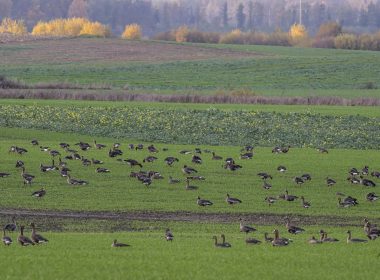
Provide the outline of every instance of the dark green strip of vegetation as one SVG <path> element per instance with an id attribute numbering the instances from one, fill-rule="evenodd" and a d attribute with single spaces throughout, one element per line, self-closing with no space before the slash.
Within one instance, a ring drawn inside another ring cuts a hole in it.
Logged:
<path id="1" fill-rule="evenodd" d="M 65 107 L 30 105 L 1 105 L 0 110 L 0 126 L 41 129 L 64 132 L 74 132 L 88 135 L 138 139 L 142 141 L 185 144 L 230 145 L 240 145 L 251 144 L 259 146 L 288 145 L 296 147 L 316 147 L 321 146 L 331 148 L 380 149 L 380 118 L 374 118 L 362 116 L 334 116 L 308 112 L 300 113 L 287 113 L 248 111 L 240 110 L 228 111 L 216 109 L 206 109 L 202 110 L 194 109 L 157 108 L 139 107 L 79 106 Z"/>

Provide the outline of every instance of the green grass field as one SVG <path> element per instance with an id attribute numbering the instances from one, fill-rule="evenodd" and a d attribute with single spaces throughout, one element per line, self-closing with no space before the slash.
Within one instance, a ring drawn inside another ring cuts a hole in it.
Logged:
<path id="1" fill-rule="evenodd" d="M 182 45 L 149 41 L 134 43 L 117 39 L 97 39 L 81 38 L 68 40 L 43 41 L 8 44 L 0 47 L 0 58 L 3 62 L 0 66 L 0 73 L 8 77 L 19 79 L 28 83 L 51 82 L 65 82 L 84 84 L 108 84 L 116 88 L 123 88 L 126 84 L 131 90 L 160 93 L 176 93 L 191 92 L 197 94 L 206 94 L 243 88 L 252 90 L 258 95 L 293 96 L 311 96 L 370 97 L 379 97 L 379 90 L 361 90 L 369 81 L 379 88 L 380 84 L 380 56 L 379 52 L 316 49 L 258 46 L 210 45 L 188 44 Z M 93 53 L 99 55 L 95 57 L 82 51 L 90 46 Z M 150 53 L 152 48 L 160 49 L 160 52 Z M 108 55 L 110 50 L 114 50 L 116 57 Z M 177 50 L 181 48 L 189 48 L 182 52 Z M 188 51 L 191 55 L 185 56 Z"/>
<path id="2" fill-rule="evenodd" d="M 0 260 L 3 275 L 8 279 L 68 279 L 122 279 L 126 277 L 134 279 L 197 279 L 201 278 L 212 279 L 237 279 L 250 279 L 253 275 L 262 279 L 280 278 L 285 279 L 335 279 L 339 276 L 346 279 L 377 278 L 376 268 L 379 258 L 380 243 L 376 241 L 365 244 L 346 244 L 346 228 L 323 228 L 341 241 L 335 244 L 308 245 L 307 241 L 312 235 L 316 235 L 320 228 L 316 227 L 308 227 L 306 233 L 294 236 L 285 233 L 284 227 L 279 228 L 283 236 L 292 238 L 293 242 L 285 248 L 276 248 L 265 242 L 259 245 L 246 245 L 244 241 L 247 235 L 239 232 L 238 224 L 148 223 L 150 228 L 143 231 L 110 233 L 65 233 L 41 232 L 42 235 L 50 240 L 48 244 L 24 248 L 16 244 L 9 247 L 0 247 Z M 212 235 L 225 234 L 228 242 L 232 244 L 232 248 L 226 249 L 213 247 Z M 263 233 L 272 231 L 274 227 L 258 227 L 258 232 L 247 236 L 263 239 Z M 173 243 L 164 240 L 164 229 L 169 226 L 172 230 L 175 237 Z M 111 248 L 111 243 L 115 238 L 132 246 L 125 248 Z M 351 229 L 355 237 L 363 237 L 362 229 Z M 15 233 L 12 237 L 17 238 Z"/>

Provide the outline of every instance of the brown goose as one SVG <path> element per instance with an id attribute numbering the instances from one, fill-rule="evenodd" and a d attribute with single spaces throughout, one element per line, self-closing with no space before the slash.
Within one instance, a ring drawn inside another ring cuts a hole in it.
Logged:
<path id="1" fill-rule="evenodd" d="M 282 173 L 286 172 L 287 170 L 288 169 L 284 166 L 281 165 L 277 167 L 277 170 Z"/>
<path id="2" fill-rule="evenodd" d="M 320 147 L 316 149 L 318 150 L 317 151 L 321 153 L 326 153 L 327 155 L 328 151 L 326 148 Z"/>
<path id="3" fill-rule="evenodd" d="M 195 169 L 190 167 L 189 167 L 186 165 L 184 165 L 182 169 L 182 172 L 185 174 L 189 175 L 195 173 L 199 172 Z"/>
<path id="4" fill-rule="evenodd" d="M 351 232 L 349 229 L 347 232 L 348 235 L 347 239 L 347 243 L 364 243 L 368 242 L 368 241 L 364 239 L 352 238 L 351 233 Z"/>
<path id="5" fill-rule="evenodd" d="M 15 167 L 18 168 L 22 168 L 25 164 L 22 160 L 17 160 L 16 163 Z"/>
<path id="6" fill-rule="evenodd" d="M 287 246 L 289 243 L 289 241 L 283 238 L 280 238 L 279 236 L 279 232 L 276 228 L 273 232 L 275 236 L 272 242 L 271 241 L 273 247 L 274 246 Z"/>
<path id="7" fill-rule="evenodd" d="M 197 156 L 198 155 L 193 155 L 192 158 L 192 162 L 196 164 L 202 164 L 202 161 L 201 157 Z"/>
<path id="8" fill-rule="evenodd" d="M 369 193 L 366 195 L 366 200 L 370 202 L 373 202 L 379 199 L 379 196 L 377 195 L 373 192 Z"/>
<path id="9" fill-rule="evenodd" d="M 22 167 L 21 177 L 22 177 L 24 181 L 24 185 L 27 184 L 31 184 L 33 180 L 36 177 L 33 175 L 25 173 L 25 167 Z"/>
<path id="10" fill-rule="evenodd" d="M 269 179 L 273 179 L 273 177 L 269 174 L 265 172 L 260 172 L 257 174 L 261 179 L 265 180 Z"/>
<path id="11" fill-rule="evenodd" d="M 304 232 L 305 230 L 299 227 L 298 227 L 291 225 L 290 224 L 290 220 L 288 219 L 286 219 L 286 227 L 288 232 L 292 234 L 298 234 Z"/>
<path id="12" fill-rule="evenodd" d="M 32 233 L 31 238 L 35 244 L 40 244 L 48 242 L 48 240 L 41 235 L 36 233 L 35 226 L 34 222 L 29 225 L 32 227 Z"/>
<path id="13" fill-rule="evenodd" d="M 266 242 L 271 242 L 275 239 L 274 238 L 270 237 L 268 237 L 268 233 L 266 231 L 264 234 L 264 238 Z"/>
<path id="14" fill-rule="evenodd" d="M 95 148 L 100 150 L 101 149 L 105 148 L 107 146 L 103 144 L 101 144 L 96 142 L 96 140 L 94 140 L 94 146 Z"/>
<path id="15" fill-rule="evenodd" d="M 299 177 L 294 177 L 293 180 L 297 185 L 302 185 L 305 181 L 304 182 L 303 178 Z"/>
<path id="16" fill-rule="evenodd" d="M 214 246 L 218 248 L 231 248 L 224 245 L 222 244 L 224 243 L 218 243 L 217 241 L 217 237 L 215 236 L 213 236 L 214 242 Z"/>
<path id="17" fill-rule="evenodd" d="M 305 202 L 304 196 L 301 196 L 302 203 L 302 207 L 307 209 L 308 208 L 312 207 L 311 206 L 310 202 L 306 201 Z"/>
<path id="18" fill-rule="evenodd" d="M 175 184 L 180 183 L 181 180 L 173 178 L 172 176 L 169 176 L 169 184 Z"/>
<path id="19" fill-rule="evenodd" d="M 212 152 L 212 160 L 222 160 L 223 158 L 223 157 L 216 155 L 215 152 Z"/>
<path id="20" fill-rule="evenodd" d="M 2 178 L 10 176 L 10 174 L 9 173 L 1 172 L 0 173 L 0 178 Z"/>
<path id="21" fill-rule="evenodd" d="M 46 190 L 43 188 L 41 188 L 41 189 L 32 193 L 32 196 L 35 197 L 40 198 L 46 195 Z"/>
<path id="22" fill-rule="evenodd" d="M 2 242 L 5 243 L 3 244 L 8 246 L 12 244 L 12 239 L 8 236 L 6 236 L 5 231 L 5 229 L 3 229 L 3 233 Z"/>
<path id="23" fill-rule="evenodd" d="M 105 163 L 103 161 L 92 158 L 91 160 L 92 164 L 96 165 Z"/>
<path id="24" fill-rule="evenodd" d="M 197 204 L 200 206 L 210 206 L 214 204 L 212 202 L 208 200 L 202 199 L 198 196 L 197 200 Z"/>
<path id="25" fill-rule="evenodd" d="M 20 245 L 25 246 L 31 245 L 35 245 L 33 241 L 27 237 L 23 235 L 24 226 L 20 226 L 20 234 L 17 239 Z"/>
<path id="26" fill-rule="evenodd" d="M 313 235 L 308 241 L 309 244 L 321 244 L 322 242 L 323 241 L 316 239 Z"/>
<path id="27" fill-rule="evenodd" d="M 145 162 L 149 163 L 153 162 L 158 159 L 157 157 L 153 156 L 147 156 L 147 157 L 143 159 L 144 164 Z"/>
<path id="28" fill-rule="evenodd" d="M 328 243 L 336 242 L 340 241 L 338 239 L 329 237 L 327 236 L 327 232 L 325 232 L 325 231 L 321 229 L 320 232 L 320 241 Z"/>
<path id="29" fill-rule="evenodd" d="M 170 157 L 166 157 L 164 160 L 164 161 L 167 165 L 171 167 L 174 163 L 179 161 L 179 159 L 175 157 L 169 156 Z"/>
<path id="30" fill-rule="evenodd" d="M 111 171 L 109 169 L 101 167 L 97 167 L 99 168 L 96 168 L 95 172 L 98 173 L 108 173 Z"/>
<path id="31" fill-rule="evenodd" d="M 284 200 L 289 201 L 293 201 L 297 199 L 298 197 L 294 195 L 290 195 L 288 194 L 288 190 L 286 190 L 285 193 Z"/>
<path id="32" fill-rule="evenodd" d="M 67 176 L 67 180 L 68 184 L 73 185 L 87 185 L 88 183 L 87 181 L 76 179 L 70 177 L 72 176 L 68 175 Z"/>
<path id="33" fill-rule="evenodd" d="M 273 197 L 267 197 L 266 196 L 265 201 L 267 201 L 269 206 L 270 206 L 277 201 L 277 199 Z"/>
<path id="34" fill-rule="evenodd" d="M 167 230 L 166 228 L 165 235 L 165 239 L 168 241 L 173 241 L 174 237 L 174 236 L 170 230 L 169 227 Z"/>
<path id="35" fill-rule="evenodd" d="M 198 186 L 190 185 L 190 180 L 188 179 L 186 179 L 186 184 L 185 189 L 188 190 L 194 190 L 198 189 Z"/>
<path id="36" fill-rule="evenodd" d="M 229 197 L 231 196 L 227 193 L 225 201 L 230 205 L 242 203 L 243 202 L 239 199 L 237 198 Z"/>
<path id="37" fill-rule="evenodd" d="M 247 235 L 249 232 L 253 232 L 257 230 L 258 229 L 256 229 L 250 226 L 246 225 L 245 226 L 242 222 L 243 220 L 242 218 L 238 219 L 240 220 L 240 232 L 245 232 Z"/>
<path id="38" fill-rule="evenodd" d="M 15 217 L 12 217 L 12 223 L 10 223 L 6 225 L 5 225 L 3 229 L 7 231 L 15 231 L 17 227 L 15 220 Z"/>
<path id="39" fill-rule="evenodd" d="M 253 238 L 246 238 L 245 242 L 247 243 L 245 244 L 258 245 L 262 243 L 260 240 Z"/>
<path id="40" fill-rule="evenodd" d="M 268 182 L 264 180 L 262 187 L 266 190 L 268 190 L 272 188 L 272 185 L 268 183 Z"/>
<path id="41" fill-rule="evenodd" d="M 326 178 L 326 183 L 328 187 L 330 187 L 336 184 L 336 181 L 334 179 L 327 177 Z"/>
<path id="42" fill-rule="evenodd" d="M 221 243 L 223 247 L 231 247 L 231 244 L 225 241 L 225 235 L 223 234 L 221 234 L 222 242 L 223 243 Z"/>
<path id="43" fill-rule="evenodd" d="M 364 231 L 369 239 L 371 240 L 375 240 L 376 238 L 380 236 L 380 230 L 375 227 L 373 227 L 368 221 L 365 223 L 364 230 Z"/>
<path id="44" fill-rule="evenodd" d="M 123 243 L 118 243 L 116 238 L 111 245 L 111 247 L 129 247 L 130 245 Z"/>

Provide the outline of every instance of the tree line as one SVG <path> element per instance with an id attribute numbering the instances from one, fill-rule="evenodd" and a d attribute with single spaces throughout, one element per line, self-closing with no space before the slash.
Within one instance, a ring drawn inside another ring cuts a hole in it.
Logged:
<path id="1" fill-rule="evenodd" d="M 48 21 L 59 18 L 87 18 L 92 21 L 96 21 L 108 26 L 114 34 L 122 34 L 126 25 L 135 23 L 141 26 L 145 36 L 151 36 L 160 32 L 172 30 L 184 25 L 203 31 L 216 32 L 228 32 L 236 28 L 245 32 L 255 31 L 264 32 L 272 32 L 279 29 L 288 31 L 294 23 L 298 23 L 302 18 L 302 23 L 312 35 L 316 34 L 323 23 L 332 21 L 340 24 L 345 30 L 356 33 L 372 32 L 380 28 L 380 1 L 364 1 L 362 5 L 351 6 L 346 0 L 314 1 L 303 1 L 300 16 L 299 1 L 274 0 L 270 1 L 258 0 L 194 0 L 190 1 L 182 0 L 173 1 L 165 0 L 81 0 L 0 0 L 0 20 L 6 18 L 23 19 L 29 31 L 40 21 Z"/>

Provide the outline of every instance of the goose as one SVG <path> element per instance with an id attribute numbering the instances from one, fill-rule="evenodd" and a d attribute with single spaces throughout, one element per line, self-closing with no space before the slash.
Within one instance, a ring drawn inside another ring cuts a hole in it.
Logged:
<path id="1" fill-rule="evenodd" d="M 245 243 L 246 241 L 246 244 L 258 245 L 262 243 L 260 240 L 253 238 L 246 238 Z"/>
<path id="2" fill-rule="evenodd" d="M 288 190 L 286 190 L 285 193 L 284 200 L 289 201 L 293 201 L 297 199 L 298 197 L 294 195 L 290 195 L 288 194 Z"/>
<path id="3" fill-rule="evenodd" d="M 224 166 L 224 168 L 229 170 L 231 171 L 235 171 L 240 169 L 243 167 L 240 165 L 238 165 L 234 163 L 229 163 L 231 164 L 226 163 Z"/>
<path id="4" fill-rule="evenodd" d="M 369 173 L 369 167 L 368 166 L 364 166 L 364 167 L 361 172 L 361 173 L 363 176 L 367 176 Z"/>
<path id="5" fill-rule="evenodd" d="M 310 202 L 305 201 L 304 196 L 301 196 L 302 204 L 303 208 L 307 208 L 306 209 L 311 207 L 311 206 Z"/>
<path id="6" fill-rule="evenodd" d="M 33 140 L 32 139 L 30 143 L 35 146 L 38 145 L 39 145 L 39 144 L 38 140 L 34 139 Z"/>
<path id="7" fill-rule="evenodd" d="M 52 165 L 50 166 L 46 165 L 46 166 L 41 163 L 40 164 L 40 168 L 41 172 L 46 172 L 51 171 L 58 170 L 58 167 L 55 166 L 55 163 L 53 159 L 52 161 Z"/>
<path id="8" fill-rule="evenodd" d="M 185 174 L 190 175 L 198 172 L 196 169 L 189 167 L 186 165 L 184 165 L 182 169 L 182 172 Z"/>
<path id="9" fill-rule="evenodd" d="M 272 176 L 267 173 L 263 172 L 261 172 L 257 174 L 260 178 L 264 180 L 269 179 L 273 179 Z"/>
<path id="10" fill-rule="evenodd" d="M 142 144 L 137 144 L 135 148 L 135 150 L 143 150 L 144 145 Z"/>
<path id="11" fill-rule="evenodd" d="M 304 232 L 305 230 L 299 227 L 294 226 L 290 225 L 290 220 L 288 219 L 286 219 L 286 227 L 288 232 L 292 234 L 298 234 Z"/>
<path id="12" fill-rule="evenodd" d="M 34 243 L 37 244 L 47 243 L 49 241 L 41 235 L 36 233 L 35 226 L 34 222 L 29 225 L 32 227 L 32 233 L 31 238 Z"/>
<path id="13" fill-rule="evenodd" d="M 111 146 L 115 149 L 116 149 L 120 147 L 122 145 L 119 143 L 115 143 Z M 132 143 L 132 145 L 133 145 L 133 144 Z"/>
<path id="14" fill-rule="evenodd" d="M 305 181 L 311 181 L 311 175 L 307 173 L 306 173 L 302 175 L 301 174 L 301 178 Z"/>
<path id="15" fill-rule="evenodd" d="M 116 160 L 124 163 L 127 163 L 130 167 L 139 166 L 141 168 L 143 167 L 141 163 L 140 164 L 137 160 L 131 159 L 118 159 Z"/>
<path id="16" fill-rule="evenodd" d="M 373 177 L 380 178 L 380 172 L 378 171 L 374 171 L 372 172 L 371 173 L 372 178 Z"/>
<path id="17" fill-rule="evenodd" d="M 49 154 L 53 157 L 60 156 L 61 155 L 59 151 L 55 150 L 51 150 L 50 152 L 49 150 Z"/>
<path id="18" fill-rule="evenodd" d="M 360 182 L 360 178 L 359 180 L 358 178 L 354 176 L 351 176 L 346 179 L 352 183 L 350 184 L 360 184 L 361 180 Z"/>
<path id="19" fill-rule="evenodd" d="M 46 195 L 46 190 L 43 188 L 41 188 L 41 189 L 32 193 L 32 196 L 35 197 L 40 198 Z"/>
<path id="20" fill-rule="evenodd" d="M 40 147 L 40 151 L 47 152 L 51 151 L 50 150 L 50 147 L 44 146 L 40 146 L 39 149 Z"/>
<path id="21" fill-rule="evenodd" d="M 23 161 L 19 160 L 17 160 L 16 163 L 15 167 L 18 168 L 22 168 L 25 164 Z"/>
<path id="22" fill-rule="evenodd" d="M 128 144 L 128 148 L 131 150 L 134 150 L 135 147 L 134 144 L 130 143 L 132 144 Z"/>
<path id="23" fill-rule="evenodd" d="M 240 230 L 240 232 L 245 232 L 247 235 L 249 232 L 253 232 L 258 230 L 250 226 L 246 225 L 245 225 L 241 222 L 243 221 L 241 217 L 239 220 L 240 220 L 240 226 L 239 224 Z"/>
<path id="24" fill-rule="evenodd" d="M 23 235 L 24 226 L 22 226 L 24 225 L 20 226 L 20 234 L 17 239 L 20 245 L 25 246 L 31 245 L 35 245 L 33 241 L 27 237 Z"/>
<path id="25" fill-rule="evenodd" d="M 207 179 L 203 176 L 187 176 L 186 179 L 190 180 L 194 180 L 203 181 Z"/>
<path id="26" fill-rule="evenodd" d="M 361 176 L 360 177 L 360 184 L 361 184 L 368 187 L 375 187 L 376 185 L 372 180 L 366 179 Z"/>
<path id="27" fill-rule="evenodd" d="M 3 229 L 7 231 L 15 231 L 17 227 L 15 220 L 15 217 L 12 217 L 12 223 L 10 223 L 6 225 L 5 225 Z"/>
<path id="28" fill-rule="evenodd" d="M 367 240 L 355 238 L 352 238 L 351 233 L 351 232 L 349 229 L 347 232 L 348 236 L 347 239 L 347 243 L 364 243 L 368 242 Z"/>
<path id="29" fill-rule="evenodd" d="M 111 247 L 129 247 L 130 245 L 124 243 L 120 243 L 116 241 L 118 240 L 116 238 L 111 245 Z"/>
<path id="30" fill-rule="evenodd" d="M 365 223 L 364 230 L 364 231 L 367 236 L 370 240 L 375 240 L 376 238 L 380 236 L 380 230 L 375 227 L 373 227 L 368 221 Z"/>
<path id="31" fill-rule="evenodd" d="M 148 151 L 151 153 L 156 153 L 160 151 L 155 147 L 153 146 L 155 145 L 151 145 L 147 147 Z"/>
<path id="32" fill-rule="evenodd" d="M 21 176 L 22 176 L 24 185 L 27 184 L 31 185 L 32 182 L 35 177 L 34 175 L 29 174 L 25 173 L 25 167 L 22 167 L 22 171 Z"/>
<path id="33" fill-rule="evenodd" d="M 293 180 L 297 185 L 302 185 L 305 181 L 300 177 L 294 177 Z"/>
<path id="34" fill-rule="evenodd" d="M 167 228 L 165 232 L 165 239 L 168 241 L 173 241 L 174 237 L 174 236 L 169 228 Z"/>
<path id="35" fill-rule="evenodd" d="M 91 160 L 92 164 L 96 165 L 105 163 L 103 161 L 92 158 Z"/>
<path id="36" fill-rule="evenodd" d="M 199 198 L 201 197 L 199 195 L 197 198 L 197 204 L 200 206 L 210 206 L 214 204 L 211 202 L 211 201 Z"/>
<path id="37" fill-rule="evenodd" d="M 5 229 L 3 229 L 3 233 L 2 242 L 5 243 L 3 244 L 8 246 L 12 244 L 12 239 L 8 236 L 6 236 L 5 231 Z"/>
<path id="38" fill-rule="evenodd" d="M 226 166 L 227 165 L 231 165 L 235 164 L 235 162 L 233 158 L 229 157 L 225 159 Z"/>
<path id="39" fill-rule="evenodd" d="M 10 174 L 8 173 L 0 172 L 0 178 L 4 178 L 10 176 Z"/>
<path id="40" fill-rule="evenodd" d="M 223 247 L 231 247 L 231 244 L 225 241 L 225 235 L 223 234 L 221 234 L 222 242 L 223 243 L 221 243 Z"/>
<path id="41" fill-rule="evenodd" d="M 58 159 L 59 160 L 58 165 L 59 167 L 63 167 L 67 166 L 67 162 L 63 161 L 62 160 L 60 156 Z"/>
<path id="42" fill-rule="evenodd" d="M 103 144 L 101 144 L 96 142 L 96 140 L 94 140 L 94 146 L 95 148 L 100 150 L 101 149 L 105 148 L 107 146 Z"/>
<path id="43" fill-rule="evenodd" d="M 195 148 L 194 152 L 195 150 L 195 153 L 202 154 L 202 152 L 200 148 Z"/>
<path id="44" fill-rule="evenodd" d="M 272 197 L 267 197 L 266 196 L 265 201 L 267 201 L 269 206 L 272 206 L 270 205 L 274 203 L 278 200 L 276 198 Z"/>
<path id="45" fill-rule="evenodd" d="M 309 244 L 321 244 L 322 242 L 322 241 L 315 238 L 315 236 L 312 236 L 308 241 Z"/>
<path id="46" fill-rule="evenodd" d="M 272 242 L 271 241 L 273 247 L 274 246 L 286 246 L 290 243 L 289 242 L 287 239 L 281 238 L 279 236 L 279 232 L 276 228 L 273 232 L 275 236 Z"/>
<path id="47" fill-rule="evenodd" d="M 72 153 L 71 155 L 65 156 L 65 159 L 70 160 L 81 160 L 82 158 L 82 156 L 80 154 L 76 153 Z"/>
<path id="48" fill-rule="evenodd" d="M 223 158 L 223 157 L 216 155 L 215 152 L 212 152 L 212 160 L 222 160 Z"/>
<path id="49" fill-rule="evenodd" d="M 268 233 L 266 231 L 264 234 L 264 240 L 267 242 L 271 242 L 275 239 L 274 238 L 270 237 L 268 237 Z"/>
<path id="50" fill-rule="evenodd" d="M 325 232 L 325 231 L 321 229 L 319 233 L 320 233 L 320 241 L 328 243 L 336 242 L 340 241 L 338 239 L 329 237 L 327 236 L 327 232 Z"/>
<path id="51" fill-rule="evenodd" d="M 290 146 L 285 146 L 287 147 L 282 147 L 281 150 L 282 153 L 288 153 L 288 152 L 290 148 Z"/>
<path id="52" fill-rule="evenodd" d="M 264 181 L 262 187 L 267 190 L 271 189 L 272 187 L 273 186 L 266 181 Z"/>
<path id="53" fill-rule="evenodd" d="M 231 196 L 227 193 L 225 201 L 230 205 L 242 203 L 242 201 L 240 199 L 236 198 L 229 197 Z"/>
<path id="54" fill-rule="evenodd" d="M 366 195 L 366 200 L 372 202 L 373 202 L 379 199 L 379 196 L 377 195 L 373 192 L 369 193 Z"/>
<path id="55" fill-rule="evenodd" d="M 59 146 L 63 149 L 66 149 L 70 147 L 71 146 L 67 143 L 61 142 L 60 144 L 59 142 Z"/>
<path id="56" fill-rule="evenodd" d="M 327 186 L 331 187 L 332 186 L 336 184 L 336 181 L 335 180 L 328 177 L 326 177 L 326 180 Z"/>
<path id="57" fill-rule="evenodd" d="M 71 171 L 70 169 L 65 167 L 61 167 L 60 171 L 60 175 L 63 177 L 67 177 L 69 175 L 68 172 Z"/>
<path id="58" fill-rule="evenodd" d="M 190 180 L 188 179 L 186 179 L 186 184 L 185 189 L 188 190 L 195 190 L 199 188 L 196 186 L 190 185 Z"/>
<path id="59" fill-rule="evenodd" d="M 153 156 L 149 156 L 143 159 L 144 164 L 145 162 L 149 162 L 149 163 L 153 162 L 159 158 Z"/>
<path id="60" fill-rule="evenodd" d="M 11 153 L 11 152 L 20 154 L 21 155 L 27 152 L 29 152 L 25 149 L 20 147 L 15 146 L 11 146 L 8 152 Z"/>
<path id="61" fill-rule="evenodd" d="M 272 149 L 272 153 L 276 153 L 277 154 L 281 153 L 281 148 L 277 146 Z"/>
<path id="62" fill-rule="evenodd" d="M 80 147 L 79 148 L 83 151 L 89 150 L 91 147 L 92 146 L 88 143 L 84 142 L 81 142 L 74 144 Z"/>
<path id="63" fill-rule="evenodd" d="M 89 159 L 85 158 L 82 156 L 81 161 L 83 166 L 90 166 L 92 163 Z"/>
<path id="64" fill-rule="evenodd" d="M 164 161 L 167 165 L 171 167 L 174 163 L 179 161 L 179 159 L 175 157 L 169 156 L 170 157 L 166 157 L 164 160 Z"/>
<path id="65" fill-rule="evenodd" d="M 161 151 L 167 152 L 165 151 L 169 151 L 169 149 L 167 147 L 165 147 L 161 149 L 163 150 Z"/>
<path id="66" fill-rule="evenodd" d="M 201 157 L 197 156 L 198 155 L 193 155 L 192 158 L 192 162 L 196 164 L 202 164 L 202 161 Z"/>
<path id="67" fill-rule="evenodd" d="M 172 176 L 169 176 L 169 184 L 175 184 L 180 183 L 181 180 L 173 178 Z"/>
<path id="68" fill-rule="evenodd" d="M 69 175 L 67 175 L 67 180 L 68 184 L 73 185 L 87 185 L 88 183 L 87 181 L 70 178 L 72 177 Z"/>
<path id="69" fill-rule="evenodd" d="M 282 173 L 286 172 L 287 170 L 288 169 L 284 166 L 281 165 L 277 167 L 277 171 L 281 172 Z"/>
<path id="70" fill-rule="evenodd" d="M 246 152 L 248 153 L 240 154 L 240 159 L 252 159 L 253 157 L 253 153 L 251 152 Z"/>
<path id="71" fill-rule="evenodd" d="M 350 200 L 343 200 L 340 198 L 338 198 L 338 206 L 346 208 L 353 206 L 355 206 L 356 205 L 354 201 Z"/>
<path id="72" fill-rule="evenodd" d="M 316 149 L 318 150 L 317 151 L 321 153 L 326 153 L 327 155 L 328 151 L 326 148 L 320 147 Z"/>
<path id="73" fill-rule="evenodd" d="M 108 155 L 110 156 L 108 157 L 112 157 L 111 158 L 123 155 L 123 152 L 120 150 L 115 148 L 113 149 L 109 149 Z"/>
<path id="74" fill-rule="evenodd" d="M 109 169 L 101 167 L 97 167 L 99 168 L 96 168 L 95 172 L 98 173 L 108 173 L 111 171 Z"/>
<path id="75" fill-rule="evenodd" d="M 356 176 L 359 175 L 359 171 L 355 168 L 354 167 L 350 169 L 348 173 L 352 176 Z"/>
<path id="76" fill-rule="evenodd" d="M 218 248 L 229 248 L 231 247 L 224 246 L 223 243 L 218 243 L 217 241 L 217 237 L 215 236 L 213 236 L 214 242 L 214 246 Z"/>

